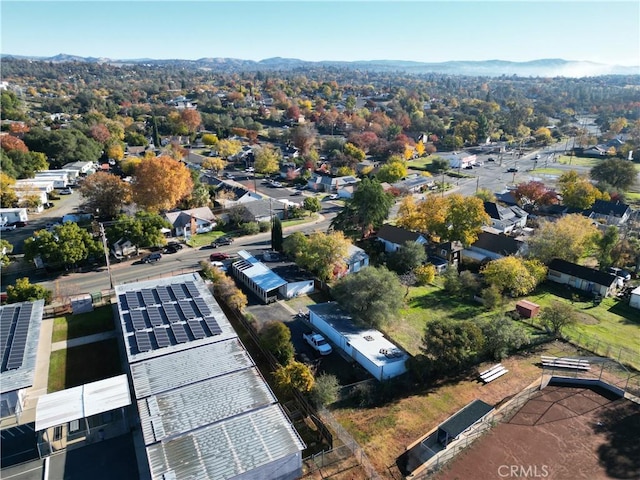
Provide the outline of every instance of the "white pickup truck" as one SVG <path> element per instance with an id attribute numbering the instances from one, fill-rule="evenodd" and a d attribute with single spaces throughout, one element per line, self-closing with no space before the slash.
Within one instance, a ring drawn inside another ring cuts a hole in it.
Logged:
<path id="1" fill-rule="evenodd" d="M 321 335 L 313 332 L 305 333 L 304 332 L 303 337 L 309 345 L 321 355 L 328 355 L 332 352 L 332 348 L 327 342 L 325 338 Z"/>

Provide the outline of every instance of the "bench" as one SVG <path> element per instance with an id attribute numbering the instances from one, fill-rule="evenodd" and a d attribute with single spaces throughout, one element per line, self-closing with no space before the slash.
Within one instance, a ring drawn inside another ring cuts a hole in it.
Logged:
<path id="1" fill-rule="evenodd" d="M 541 362 L 544 367 L 561 368 L 573 369 L 580 370 L 590 370 L 590 366 L 588 361 L 583 359 L 579 359 L 559 357 L 541 356 Z"/>
<path id="2" fill-rule="evenodd" d="M 489 383 L 494 380 L 507 373 L 508 371 L 502 364 L 498 364 L 480 373 L 480 377 L 484 383 Z"/>

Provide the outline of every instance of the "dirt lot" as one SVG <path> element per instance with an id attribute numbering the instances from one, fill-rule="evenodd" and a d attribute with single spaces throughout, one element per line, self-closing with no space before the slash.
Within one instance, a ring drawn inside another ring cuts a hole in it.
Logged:
<path id="1" fill-rule="evenodd" d="M 541 478 L 560 480 L 620 478 L 640 478 L 640 451 L 637 440 L 637 433 L 640 428 L 640 405 L 614 396 L 606 390 L 563 386 L 548 386 L 531 397 L 508 423 L 500 424 L 458 456 L 437 476 L 438 480 L 454 479 Z"/>

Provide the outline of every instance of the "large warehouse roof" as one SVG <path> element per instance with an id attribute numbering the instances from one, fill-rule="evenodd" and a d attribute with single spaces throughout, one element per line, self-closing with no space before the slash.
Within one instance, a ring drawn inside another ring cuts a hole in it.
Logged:
<path id="1" fill-rule="evenodd" d="M 265 467 L 294 454 L 299 454 L 305 447 L 221 309 L 198 274 L 187 274 L 157 281 L 128 284 L 116 287 L 122 329 L 128 351 L 129 364 L 151 476 L 155 479 L 207 478 L 216 479 L 232 478 L 256 468 Z M 136 333 L 140 331 L 150 331 L 151 346 L 146 352 L 140 351 Z M 159 346 L 156 329 L 166 329 L 170 345 Z M 176 324 L 184 325 L 187 336 L 180 342 L 173 332 Z M 131 313 L 136 310 L 143 311 L 159 307 L 161 316 Z M 205 335 L 197 335 L 193 327 L 194 320 L 200 323 Z"/>

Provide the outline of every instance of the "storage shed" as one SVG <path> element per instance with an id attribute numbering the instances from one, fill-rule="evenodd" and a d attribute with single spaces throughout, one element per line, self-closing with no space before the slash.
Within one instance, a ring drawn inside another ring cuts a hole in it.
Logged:
<path id="1" fill-rule="evenodd" d="M 516 303 L 516 309 L 521 318 L 532 318 L 536 317 L 539 313 L 540 309 L 539 305 L 529 301 L 525 300 L 521 300 Z"/>

